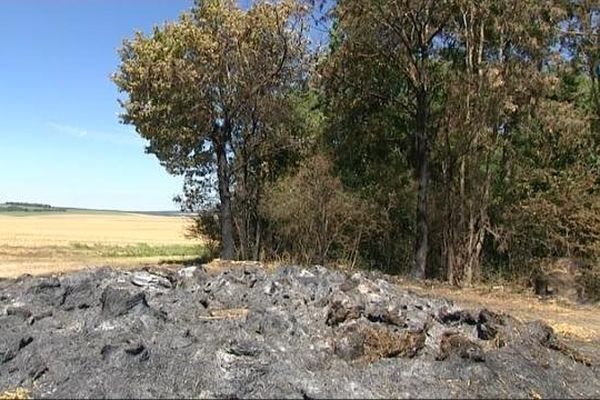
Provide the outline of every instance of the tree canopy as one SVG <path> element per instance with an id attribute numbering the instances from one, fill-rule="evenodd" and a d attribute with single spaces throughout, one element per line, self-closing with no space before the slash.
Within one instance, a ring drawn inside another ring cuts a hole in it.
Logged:
<path id="1" fill-rule="evenodd" d="M 121 66 L 113 79 L 125 94 L 123 122 L 133 124 L 169 172 L 186 176 L 181 206 L 200 213 L 196 230 L 221 242 L 223 258 L 287 258 L 304 262 L 343 263 L 408 273 L 418 278 L 439 277 L 463 286 L 493 276 L 526 275 L 533 265 L 548 257 L 578 257 L 594 260 L 600 255 L 599 130 L 600 123 L 599 44 L 600 7 L 593 1 L 553 0 L 494 1 L 454 0 L 417 0 L 258 1 L 245 11 L 232 0 L 201 0 L 178 20 L 126 41 L 121 51 Z M 328 28 L 328 48 L 322 49 L 309 44 L 315 28 Z M 213 205 L 218 206 L 217 220 L 204 217 Z"/>
<path id="2" fill-rule="evenodd" d="M 188 205 L 206 204 L 211 192 L 219 192 L 222 252 L 223 258 L 233 258 L 235 250 L 233 221 L 231 215 L 231 190 L 233 185 L 249 190 L 247 181 L 241 181 L 235 169 L 239 167 L 250 173 L 261 174 L 265 143 L 279 138 L 281 122 L 287 119 L 289 94 L 301 89 L 307 77 L 306 40 L 303 34 L 303 9 L 291 1 L 275 3 L 257 2 L 247 11 L 242 10 L 234 0 L 198 0 L 190 12 L 182 15 L 179 21 L 155 28 L 149 37 L 138 32 L 133 40 L 126 40 L 120 52 L 122 63 L 113 80 L 128 97 L 122 102 L 124 122 L 135 126 L 138 133 L 150 142 L 146 151 L 157 156 L 169 172 L 186 176 Z M 254 162 L 254 171 L 247 171 Z"/>

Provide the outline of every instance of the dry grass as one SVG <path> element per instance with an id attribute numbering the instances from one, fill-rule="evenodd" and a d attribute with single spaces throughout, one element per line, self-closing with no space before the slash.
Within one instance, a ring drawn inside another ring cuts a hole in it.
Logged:
<path id="1" fill-rule="evenodd" d="M 93 265 L 136 265 L 176 259 L 190 258 L 196 251 L 200 252 L 202 241 L 186 239 L 185 235 L 187 220 L 182 217 L 157 216 L 122 213 L 66 213 L 19 216 L 0 214 L 0 277 L 15 277 L 24 273 L 35 274 L 43 274 L 72 271 Z"/>
<path id="2" fill-rule="evenodd" d="M 30 391 L 26 389 L 22 388 L 18 388 L 13 390 L 0 393 L 0 400 L 19 400 L 30 399 Z"/>
<path id="3" fill-rule="evenodd" d="M 208 316 L 199 316 L 198 319 L 203 320 L 223 320 L 244 319 L 248 316 L 249 310 L 245 308 L 238 308 L 234 309 L 220 309 L 210 310 Z"/>

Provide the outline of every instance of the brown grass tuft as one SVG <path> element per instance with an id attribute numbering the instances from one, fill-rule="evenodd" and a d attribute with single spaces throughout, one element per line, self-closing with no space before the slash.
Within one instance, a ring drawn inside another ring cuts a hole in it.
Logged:
<path id="1" fill-rule="evenodd" d="M 382 358 L 400 357 L 411 358 L 415 357 L 425 344 L 426 335 L 423 331 L 411 332 L 413 331 L 394 332 L 385 328 L 379 328 L 365 327 L 363 331 L 364 343 L 364 358 L 368 361 L 373 361 Z"/>

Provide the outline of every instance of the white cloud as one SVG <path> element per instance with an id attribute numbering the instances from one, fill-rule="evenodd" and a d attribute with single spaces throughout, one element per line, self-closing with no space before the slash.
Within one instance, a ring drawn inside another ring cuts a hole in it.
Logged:
<path id="1" fill-rule="evenodd" d="M 80 139 L 93 140 L 118 145 L 143 146 L 146 142 L 134 133 L 125 131 L 117 133 L 115 132 L 108 132 L 94 131 L 79 127 L 61 123 L 53 122 L 48 122 L 47 126 L 55 132 Z"/>
<path id="2" fill-rule="evenodd" d="M 86 130 L 71 126 L 57 123 L 53 122 L 50 122 L 46 124 L 51 128 L 58 132 L 66 134 L 72 136 L 80 138 L 84 137 L 88 135 L 88 131 Z"/>

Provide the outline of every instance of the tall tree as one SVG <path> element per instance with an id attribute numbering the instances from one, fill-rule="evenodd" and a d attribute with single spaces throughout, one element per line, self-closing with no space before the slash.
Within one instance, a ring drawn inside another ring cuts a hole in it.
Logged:
<path id="1" fill-rule="evenodd" d="M 429 209 L 430 159 L 431 144 L 436 135 L 438 122 L 435 110 L 435 102 L 442 86 L 436 75 L 438 71 L 437 61 L 444 30 L 451 16 L 450 2 L 445 0 L 435 1 L 377 0 L 370 2 L 354 0 L 340 0 L 335 10 L 336 46 L 331 56 L 331 67 L 328 74 L 328 79 L 339 82 L 338 88 L 341 92 L 348 91 L 376 99 L 381 104 L 393 104 L 398 110 L 397 115 L 403 114 L 408 116 L 408 128 L 412 137 L 411 153 L 417 185 L 416 218 L 416 235 L 412 271 L 414 277 L 423 278 L 426 274 L 429 245 Z M 370 66 L 375 66 L 375 70 L 384 70 L 388 73 L 383 76 L 374 76 Z M 361 102 L 360 96 L 346 99 L 350 102 Z"/>
<path id="2" fill-rule="evenodd" d="M 306 77 L 306 43 L 303 32 L 303 9 L 291 0 L 274 3 L 258 1 L 247 11 L 242 10 L 234 0 L 196 0 L 191 12 L 183 14 L 178 21 L 155 28 L 150 36 L 138 32 L 133 40 L 126 40 L 120 52 L 121 65 L 113 80 L 128 97 L 122 102 L 124 122 L 135 126 L 138 133 L 149 142 L 147 152 L 156 155 L 170 173 L 185 175 L 187 200 L 195 205 L 216 189 L 219 201 L 219 217 L 222 245 L 221 258 L 230 260 L 236 256 L 236 238 L 232 205 L 232 193 L 236 184 L 248 192 L 248 180 L 240 179 L 240 170 L 247 172 L 250 164 L 256 169 L 264 164 L 257 159 L 261 141 L 274 134 L 286 111 L 285 103 L 287 95 L 301 86 Z"/>
<path id="3" fill-rule="evenodd" d="M 567 16 L 561 26 L 561 34 L 567 51 L 573 56 L 580 71 L 587 76 L 590 81 L 589 90 L 591 109 L 593 113 L 592 126 L 598 136 L 600 136 L 600 4 L 593 0 L 560 0 L 559 4 L 566 10 Z M 600 143 L 600 138 L 596 140 Z"/>
<path id="4" fill-rule="evenodd" d="M 523 41 L 537 40 L 545 46 L 538 46 L 538 63 L 522 63 L 521 72 L 525 66 L 537 65 L 530 75 L 521 81 L 527 92 L 535 94 L 530 101 L 521 103 L 519 117 L 511 123 L 511 130 L 504 145 L 505 159 L 502 168 L 505 172 L 498 181 L 494 200 L 495 230 L 502 243 L 503 253 L 509 257 L 509 273 L 524 272 L 532 265 L 548 257 L 580 257 L 592 259 L 598 256 L 598 228 L 599 185 L 597 115 L 595 109 L 590 55 L 595 53 L 589 45 L 594 39 L 593 30 L 585 30 L 580 19 L 587 15 L 587 24 L 597 22 L 597 17 L 593 17 L 595 2 L 558 0 L 547 3 L 543 10 L 533 9 L 530 15 L 549 15 L 552 23 L 526 25 L 521 22 L 518 26 L 528 29 L 545 27 L 547 40 L 543 42 L 530 31 L 519 34 Z M 487 257 L 495 255 L 491 250 Z"/>
<path id="5" fill-rule="evenodd" d="M 440 137 L 436 145 L 437 160 L 440 171 L 438 182 L 440 196 L 436 199 L 443 214 L 437 215 L 437 231 L 442 231 L 440 240 L 443 265 L 448 281 L 469 286 L 480 274 L 484 240 L 491 228 L 489 209 L 494 200 L 493 183 L 500 175 L 506 159 L 502 158 L 503 150 L 519 128 L 520 121 L 529 113 L 548 87 L 547 68 L 556 38 L 555 30 L 562 15 L 560 11 L 544 3 L 527 0 L 500 4 L 493 1 L 456 0 L 455 11 L 447 32 L 448 44 L 446 59 L 448 66 L 446 93 L 447 99 Z"/>

